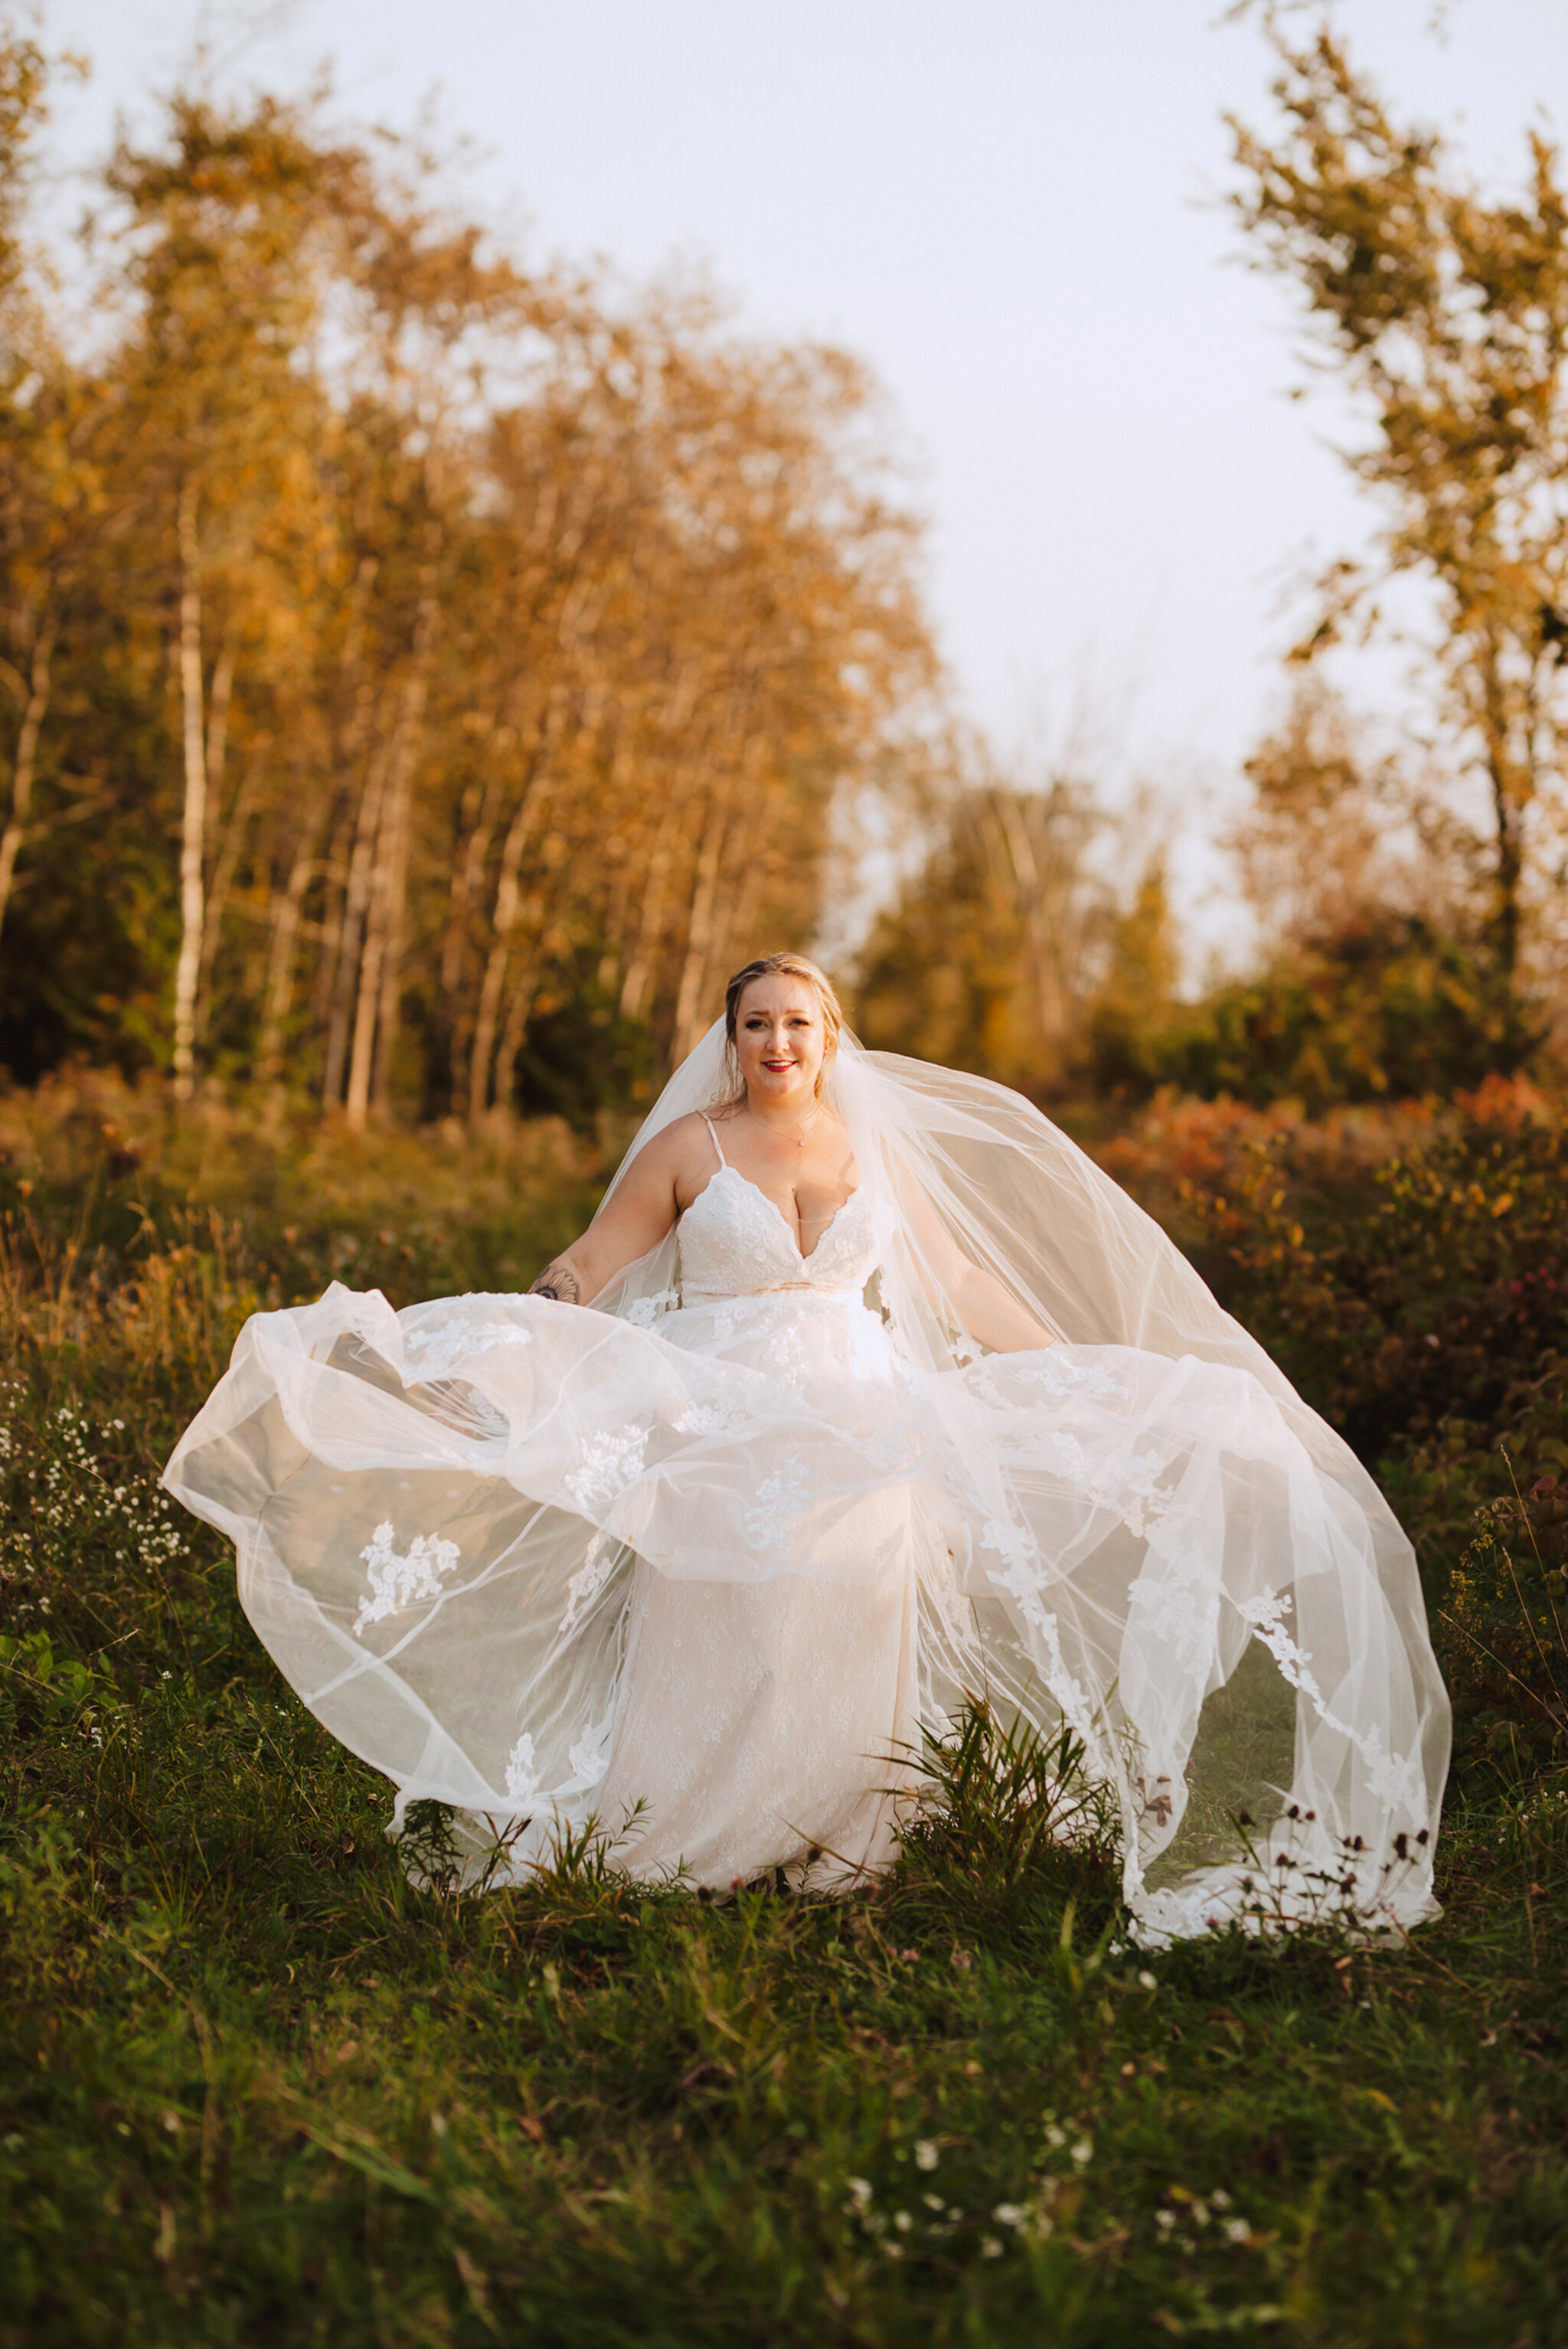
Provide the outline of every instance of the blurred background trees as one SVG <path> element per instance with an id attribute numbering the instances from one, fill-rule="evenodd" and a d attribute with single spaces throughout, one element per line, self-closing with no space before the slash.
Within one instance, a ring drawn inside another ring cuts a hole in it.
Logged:
<path id="1" fill-rule="evenodd" d="M 0 1059 L 25 1082 L 69 1055 L 170 1069 L 180 1094 L 204 1078 L 284 1086 L 363 1123 L 372 1112 L 479 1114 L 493 1103 L 575 1110 L 645 1091 L 652 1070 L 687 1049 L 726 971 L 761 936 L 809 936 L 818 916 L 830 808 L 844 780 L 889 766 L 935 674 L 911 569 L 914 539 L 865 429 L 872 388 L 853 360 L 829 349 L 773 349 L 727 336 L 704 298 L 661 292 L 619 305 L 594 282 L 530 274 L 442 205 L 413 163 L 328 140 L 310 109 L 176 97 L 156 150 L 118 151 L 108 171 L 99 336 L 87 359 L 47 344 L 24 262 L 6 260 L 3 619 L 9 803 L 0 869 Z M 25 146 L 46 99 L 46 59 L 26 43 L 6 51 L 0 109 L 15 257 Z"/>
<path id="2" fill-rule="evenodd" d="M 555 1111 L 579 1124 L 644 1098 L 711 1016 L 725 972 L 758 947 L 848 935 L 841 878 L 857 809 L 880 807 L 901 877 L 837 959 L 867 1041 L 979 1069 L 1086 1117 L 1168 1088 L 1306 1108 L 1458 1091 L 1540 1060 L 1560 994 L 1568 542 L 1568 232 L 1553 150 L 1535 136 L 1521 191 L 1483 200 L 1438 139 L 1399 124 L 1329 34 L 1295 40 L 1277 17 L 1274 126 L 1235 126 L 1236 214 L 1253 258 L 1297 289 L 1318 362 L 1352 395 L 1360 433 L 1346 458 L 1379 507 L 1381 565 L 1329 570 L 1222 850 L 1251 928 L 1248 958 L 1199 985 L 1173 905 L 1170 794 L 1118 802 L 1091 759 L 1019 774 L 952 726 L 920 591 L 921 530 L 889 462 L 874 385 L 845 353 L 741 338 L 698 288 L 620 292 L 593 274 L 533 270 L 452 204 L 440 172 L 405 142 L 339 135 L 315 103 L 176 92 L 157 140 L 110 159 L 90 243 L 91 328 L 70 335 L 31 226 L 30 185 L 57 61 L 20 35 L 0 40 L 0 1065 L 23 1085 L 74 1061 L 372 1121 Z M 1336 690 L 1336 647 L 1385 627 L 1415 609 L 1420 719 L 1406 740 L 1377 735 Z"/>

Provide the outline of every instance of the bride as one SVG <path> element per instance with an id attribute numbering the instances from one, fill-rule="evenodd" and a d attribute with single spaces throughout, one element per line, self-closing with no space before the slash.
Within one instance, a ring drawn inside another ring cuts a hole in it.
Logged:
<path id="1" fill-rule="evenodd" d="M 925 1736 L 943 1736 L 973 1696 L 1044 1734 L 1068 1726 L 1119 1818 L 1124 1890 L 1139 1938 L 1150 1946 L 1250 1913 L 1286 1920 L 1340 1905 L 1368 1925 L 1406 1927 L 1434 1912 L 1430 1867 L 1449 1728 L 1409 1546 L 1367 1474 L 1141 1211 L 1024 1099 L 984 1080 L 860 1049 L 816 966 L 787 953 L 751 962 L 728 983 L 725 1015 L 665 1087 L 588 1229 L 523 1295 L 477 1295 L 406 1309 L 333 1285 L 316 1304 L 251 1319 L 226 1374 L 169 1463 L 168 1488 L 236 1542 L 242 1602 L 263 1644 L 319 1720 L 397 1785 L 396 1832 L 413 1801 L 440 1801 L 486 1882 L 519 1881 L 565 1830 L 625 1824 L 617 1859 L 634 1874 L 727 1889 L 781 1868 L 797 1885 L 846 1886 L 890 1865 Z"/>

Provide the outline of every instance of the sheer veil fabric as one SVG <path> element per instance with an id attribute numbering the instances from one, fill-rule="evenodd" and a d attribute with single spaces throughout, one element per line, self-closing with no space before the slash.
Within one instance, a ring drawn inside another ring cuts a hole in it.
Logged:
<path id="1" fill-rule="evenodd" d="M 827 1885 L 887 1864 L 923 1734 L 942 1734 L 972 1693 L 1048 1733 L 1068 1723 L 1120 1820 L 1124 1889 L 1139 1938 L 1151 1947 L 1261 1908 L 1284 1920 L 1342 1903 L 1372 1925 L 1407 1927 L 1433 1913 L 1431 1857 L 1449 1752 L 1449 1717 L 1409 1544 L 1368 1475 L 1141 1210 L 1026 1101 L 985 1080 L 862 1049 L 846 1033 L 830 1070 L 829 1103 L 849 1129 L 861 1186 L 808 1259 L 745 1178 L 716 1179 L 665 1241 L 584 1310 L 531 1296 L 471 1296 L 405 1309 L 335 1285 L 315 1305 L 254 1317 L 164 1475 L 170 1490 L 235 1541 L 245 1610 L 286 1677 L 325 1725 L 395 1783 L 397 1826 L 413 1800 L 451 1805 L 474 1853 L 508 1847 L 491 1882 L 524 1875 L 563 1828 L 634 1817 L 620 1857 L 634 1872 L 727 1884 L 775 1866 Z M 1038 1352 L 989 1353 L 965 1334 L 943 1285 L 950 1242 L 998 1279 L 1060 1342 Z M 719 1022 L 667 1084 L 617 1175 L 657 1132 L 726 1092 Z"/>

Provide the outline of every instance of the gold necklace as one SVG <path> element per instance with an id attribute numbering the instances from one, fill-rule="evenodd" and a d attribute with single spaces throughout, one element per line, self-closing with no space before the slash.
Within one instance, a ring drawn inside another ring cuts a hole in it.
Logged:
<path id="1" fill-rule="evenodd" d="M 798 1148 L 803 1150 L 806 1137 L 819 1121 L 821 1113 L 820 1104 L 814 1104 L 804 1125 L 798 1126 L 796 1139 Z M 751 1110 L 748 1098 L 744 1105 L 746 1113 L 753 1115 L 754 1122 L 762 1123 Z"/>

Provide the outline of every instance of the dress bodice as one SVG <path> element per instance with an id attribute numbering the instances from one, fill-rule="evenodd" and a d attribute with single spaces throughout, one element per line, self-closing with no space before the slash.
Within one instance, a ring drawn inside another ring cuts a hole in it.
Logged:
<path id="1" fill-rule="evenodd" d="M 780 1291 L 858 1295 L 874 1269 L 880 1251 L 880 1232 L 871 1193 L 863 1184 L 841 1206 L 820 1234 L 814 1248 L 804 1258 L 780 1208 L 727 1161 L 719 1165 L 702 1192 L 682 1216 L 679 1226 L 682 1296 L 686 1302 Z"/>

